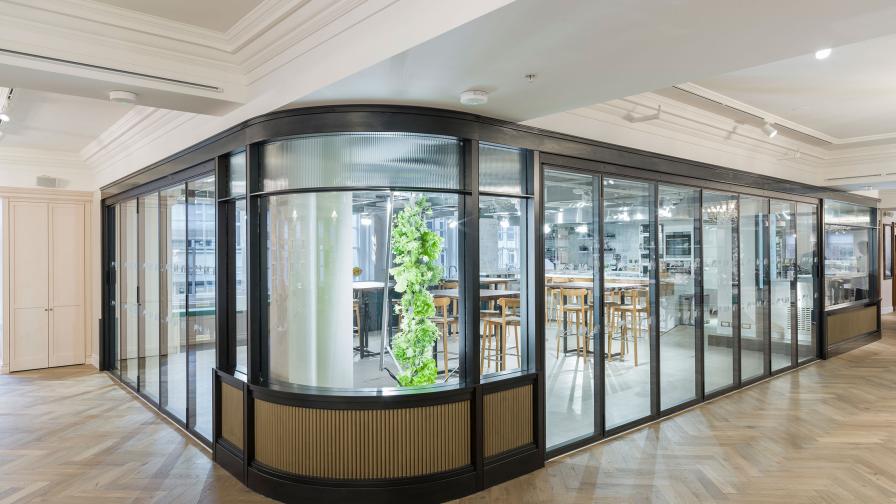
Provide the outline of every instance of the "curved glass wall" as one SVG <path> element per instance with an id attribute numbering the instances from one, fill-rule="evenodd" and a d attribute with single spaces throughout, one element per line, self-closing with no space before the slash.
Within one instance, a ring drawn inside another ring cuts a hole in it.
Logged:
<path id="1" fill-rule="evenodd" d="M 261 190 L 281 193 L 259 196 L 259 233 L 263 241 L 261 256 L 262 302 L 261 327 L 267 346 L 262 365 L 272 383 L 342 389 L 377 389 L 413 384 L 424 385 L 455 383 L 461 378 L 460 268 L 458 230 L 460 221 L 459 194 L 427 190 L 459 190 L 461 183 L 461 142 L 454 138 L 400 133 L 354 133 L 304 136 L 261 145 Z M 403 306 L 413 293 L 406 276 L 396 276 L 407 254 L 425 254 L 422 240 L 396 258 L 396 242 L 409 236 L 430 241 L 432 260 L 421 258 L 413 275 L 428 274 L 418 304 Z M 518 341 L 512 353 L 504 346 L 491 362 L 499 370 L 520 365 Z M 520 252 L 500 249 L 500 259 L 493 267 L 508 272 L 519 270 Z M 502 214 L 502 223 L 514 222 L 514 227 L 499 227 L 502 231 L 519 233 L 520 215 Z M 382 190 L 336 190 L 340 187 L 376 187 Z M 432 344 L 408 344 L 413 339 L 430 339 Z M 415 311 L 425 312 L 424 317 L 416 316 Z"/>

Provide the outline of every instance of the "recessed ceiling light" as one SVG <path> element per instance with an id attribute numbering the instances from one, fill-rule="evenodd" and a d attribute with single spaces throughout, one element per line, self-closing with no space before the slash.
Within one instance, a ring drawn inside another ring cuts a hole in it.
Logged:
<path id="1" fill-rule="evenodd" d="M 762 131 L 770 138 L 774 137 L 778 134 L 778 130 L 774 128 L 770 122 L 766 121 L 762 127 Z"/>
<path id="2" fill-rule="evenodd" d="M 832 52 L 832 48 L 825 48 L 819 50 L 815 52 L 815 55 L 816 59 L 821 60 L 825 59 L 830 56 Z"/>
<path id="3" fill-rule="evenodd" d="M 11 119 L 9 115 L 5 113 L 0 113 L 0 122 L 10 122 Z"/>
<path id="4" fill-rule="evenodd" d="M 478 105 L 485 104 L 488 100 L 488 94 L 486 91 L 476 90 L 468 90 L 461 93 L 460 98 L 460 103 L 466 105 Z"/>

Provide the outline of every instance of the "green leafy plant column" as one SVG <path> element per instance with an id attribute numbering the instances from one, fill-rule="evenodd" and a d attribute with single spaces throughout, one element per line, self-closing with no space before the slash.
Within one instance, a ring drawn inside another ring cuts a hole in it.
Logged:
<path id="1" fill-rule="evenodd" d="M 400 331 L 393 339 L 392 352 L 400 369 L 398 379 L 400 386 L 426 385 L 435 383 L 437 376 L 437 365 L 432 356 L 432 348 L 439 335 L 438 327 L 429 319 L 435 315 L 434 299 L 427 288 L 438 283 L 442 276 L 442 267 L 436 262 L 442 250 L 442 238 L 426 227 L 426 217 L 432 214 L 431 207 L 425 197 L 417 197 L 395 216 L 392 233 L 392 250 L 395 267 L 389 270 L 395 281 L 395 290 L 402 294 L 400 305 L 396 306 L 396 311 L 401 317 Z"/>

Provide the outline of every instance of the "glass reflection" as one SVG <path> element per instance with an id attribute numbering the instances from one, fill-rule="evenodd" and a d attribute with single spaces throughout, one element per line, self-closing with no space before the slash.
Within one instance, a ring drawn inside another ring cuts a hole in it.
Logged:
<path id="1" fill-rule="evenodd" d="M 653 204 L 653 184 L 605 177 L 603 184 L 604 200 L 604 302 L 607 309 L 607 318 L 605 326 L 607 359 L 605 375 L 606 427 L 610 429 L 644 417 L 651 413 L 651 377 L 650 368 L 652 313 L 652 289 L 655 224 L 651 219 Z"/>
<path id="2" fill-rule="evenodd" d="M 797 292 L 798 322 L 797 326 L 798 360 L 802 362 L 815 357 L 817 353 L 817 332 L 816 309 L 819 296 L 817 289 L 819 287 L 818 276 L 817 230 L 818 222 L 817 206 L 803 203 L 797 203 L 797 220 L 796 224 L 798 261 L 797 267 L 798 277 Z"/>
<path id="3" fill-rule="evenodd" d="M 481 196 L 479 214 L 480 244 L 479 248 L 480 296 L 481 305 L 480 314 L 480 364 L 482 374 L 510 371 L 521 369 L 526 359 L 525 347 L 526 337 L 520 316 L 522 312 L 520 293 L 524 288 L 523 248 L 525 243 L 525 204 L 523 199 L 505 197 Z"/>
<path id="4" fill-rule="evenodd" d="M 141 282 L 140 294 L 142 298 L 142 307 L 140 314 L 142 328 L 140 390 L 154 401 L 159 401 L 159 249 L 159 195 L 155 193 L 140 198 L 141 242 L 142 255 L 141 266 Z"/>
<path id="5" fill-rule="evenodd" d="M 765 345 L 769 338 L 768 323 L 768 259 L 767 255 L 768 225 L 768 199 L 750 196 L 742 196 L 740 200 L 740 227 L 739 231 L 741 304 L 740 308 L 741 346 L 741 380 L 745 381 L 762 376 L 765 372 Z"/>
<path id="6" fill-rule="evenodd" d="M 792 362 L 792 317 L 793 303 L 792 282 L 795 278 L 796 272 L 796 212 L 795 203 L 783 201 L 772 200 L 770 204 L 770 227 L 773 233 L 770 250 L 771 278 L 771 367 L 772 371 L 789 367 Z"/>
<path id="7" fill-rule="evenodd" d="M 547 170 L 544 175 L 545 199 L 544 233 L 545 277 L 545 315 L 546 435 L 548 449 L 590 435 L 595 431 L 594 412 L 594 343 L 590 337 L 595 330 L 593 291 L 597 250 L 594 214 L 598 195 L 594 188 L 597 177 Z M 586 342 L 591 352 L 585 352 Z M 586 316 L 580 316 L 584 307 Z"/>
<path id="8" fill-rule="evenodd" d="M 212 176 L 188 182 L 187 187 L 188 198 L 187 211 L 187 289 L 188 311 L 189 363 L 188 387 L 190 402 L 191 427 L 207 439 L 212 439 L 212 394 L 213 388 L 212 371 L 216 363 L 215 353 L 216 333 L 215 307 L 216 291 L 215 287 L 216 277 L 215 235 L 216 217 L 215 178 Z"/>
<path id="9" fill-rule="evenodd" d="M 696 399 L 696 327 L 697 317 L 695 299 L 695 265 L 700 252 L 695 237 L 695 230 L 699 224 L 699 189 L 659 185 L 659 205 L 657 210 L 660 242 L 659 257 L 660 301 L 659 309 L 660 351 L 660 408 L 665 409 Z"/>
<path id="10" fill-rule="evenodd" d="M 704 191 L 702 217 L 703 232 L 704 332 L 704 392 L 708 394 L 732 386 L 734 382 L 734 332 L 737 303 L 737 283 L 738 245 L 737 240 L 738 212 L 737 195 Z"/>
<path id="11" fill-rule="evenodd" d="M 248 294 L 247 273 L 248 269 L 247 240 L 247 204 L 245 199 L 234 202 L 234 235 L 235 283 L 234 288 L 235 302 L 236 360 L 235 369 L 245 374 L 247 370 L 248 320 L 247 316 Z"/>
<path id="12" fill-rule="evenodd" d="M 186 193 L 184 184 L 160 192 L 160 242 L 162 246 L 161 264 L 162 278 L 160 297 L 163 316 L 161 321 L 160 346 L 162 353 L 160 357 L 160 403 L 162 407 L 182 421 L 186 421 L 186 376 L 187 364 L 186 273 Z"/>
<path id="13" fill-rule="evenodd" d="M 120 353 L 121 358 L 120 362 L 121 378 L 132 386 L 137 387 L 139 374 L 138 323 L 139 312 L 138 291 L 138 224 L 137 199 L 121 203 L 122 207 L 120 261 L 122 269 L 120 291 L 122 295 Z"/>

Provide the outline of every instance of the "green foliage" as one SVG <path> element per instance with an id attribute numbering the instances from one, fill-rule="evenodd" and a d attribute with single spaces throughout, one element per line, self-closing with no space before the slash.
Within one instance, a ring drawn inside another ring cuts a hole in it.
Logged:
<path id="1" fill-rule="evenodd" d="M 392 352 L 401 369 L 398 378 L 400 386 L 426 385 L 435 383 L 437 375 L 437 365 L 431 354 L 433 345 L 439 336 L 439 328 L 429 319 L 435 315 L 434 299 L 427 288 L 438 283 L 442 276 L 442 269 L 437 260 L 442 250 L 442 238 L 426 227 L 426 218 L 432 214 L 431 207 L 425 197 L 418 197 L 410 202 L 404 209 L 395 216 L 392 233 L 392 249 L 395 267 L 389 270 L 395 281 L 395 290 L 402 294 L 400 305 L 396 306 L 396 312 L 402 316 L 400 331 L 393 339 Z"/>

